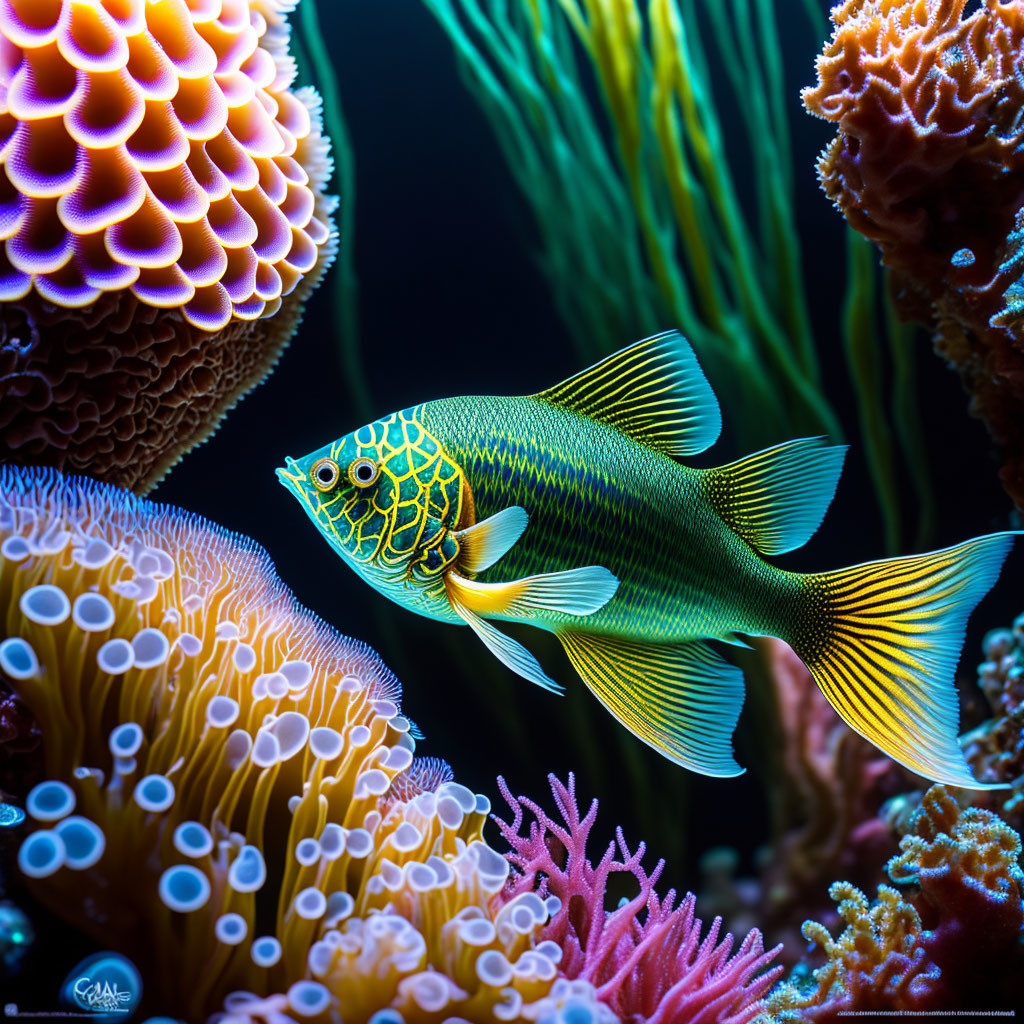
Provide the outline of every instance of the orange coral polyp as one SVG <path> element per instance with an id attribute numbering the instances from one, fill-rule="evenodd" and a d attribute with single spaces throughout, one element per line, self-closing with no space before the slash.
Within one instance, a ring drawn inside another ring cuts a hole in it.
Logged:
<path id="1" fill-rule="evenodd" d="M 124 67 L 128 59 L 128 46 L 122 29 L 101 6 L 97 6 L 87 0 L 71 0 L 65 7 L 57 35 L 57 43 L 61 53 L 69 64 L 83 71 L 90 72 L 115 71 Z"/>
<path id="2" fill-rule="evenodd" d="M 0 0 L 0 32 L 19 46 L 37 46 L 49 41 L 56 36 L 57 24 L 61 13 L 63 0 Z"/>
<path id="3" fill-rule="evenodd" d="M 179 304 L 186 321 L 205 331 L 221 330 L 231 319 L 247 320 L 273 313 L 297 276 L 315 268 L 331 235 L 325 221 L 331 207 L 321 193 L 330 169 L 313 92 L 290 93 L 296 67 L 286 53 L 288 0 L 158 0 L 0 0 L 0 139 L 0 197 L 11 189 L 25 198 L 0 210 L 0 238 L 14 272 L 3 273 L 0 298 L 22 297 L 34 290 L 56 304 L 76 308 L 104 293 L 128 288 L 142 302 L 166 309 Z M 103 231 L 106 254 L 125 274 L 85 259 L 76 238 Z M 183 224 L 200 224 L 200 231 L 182 231 Z"/>

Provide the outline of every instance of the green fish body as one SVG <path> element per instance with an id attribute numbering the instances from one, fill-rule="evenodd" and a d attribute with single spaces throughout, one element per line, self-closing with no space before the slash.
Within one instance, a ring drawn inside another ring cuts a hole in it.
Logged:
<path id="1" fill-rule="evenodd" d="M 430 402 L 411 411 L 464 471 L 472 489 L 477 521 L 485 520 L 511 504 L 527 510 L 531 526 L 499 562 L 476 577 L 481 581 L 497 582 L 599 563 L 620 581 L 613 600 L 585 618 L 587 632 L 663 641 L 731 637 L 732 632 L 777 635 L 777 600 L 799 600 L 801 578 L 770 566 L 721 519 L 708 498 L 708 472 L 687 467 L 664 453 L 633 440 L 615 428 L 532 396 L 520 397 L 466 397 Z M 538 609 L 525 614 L 494 612 L 492 618 L 522 621 L 556 632 L 564 626 L 585 625 L 581 617 Z M 571 436 L 572 446 L 557 442 Z"/>
<path id="2" fill-rule="evenodd" d="M 718 404 L 687 342 L 675 332 L 643 340 L 538 396 L 462 397 L 424 403 L 374 422 L 277 471 L 333 548 L 376 590 L 413 611 L 441 621 L 469 624 L 489 649 L 517 674 L 559 692 L 530 652 L 492 623 L 522 621 L 554 633 L 590 690 L 625 727 L 671 760 L 708 775 L 739 775 L 730 744 L 744 696 L 742 675 L 708 641 L 743 644 L 743 636 L 777 636 L 793 646 L 840 717 L 886 752 L 926 778 L 978 789 L 957 742 L 957 696 L 952 682 L 967 616 L 994 581 L 1012 542 L 1012 533 L 985 536 L 939 552 L 814 574 L 787 573 L 765 559 L 801 546 L 816 531 L 834 494 L 846 450 L 817 438 L 795 440 L 716 469 L 695 469 L 679 461 L 712 445 L 722 427 Z"/>

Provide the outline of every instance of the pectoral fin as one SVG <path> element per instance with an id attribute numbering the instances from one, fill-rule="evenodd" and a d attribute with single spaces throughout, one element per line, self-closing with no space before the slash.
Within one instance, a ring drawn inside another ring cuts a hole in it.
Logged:
<path id="1" fill-rule="evenodd" d="M 519 539 L 528 524 L 528 514 L 521 506 L 511 506 L 453 535 L 460 546 L 459 564 L 466 571 L 474 573 L 484 571 L 505 555 Z"/>
<path id="2" fill-rule="evenodd" d="M 490 623 L 480 617 L 460 602 L 449 588 L 449 599 L 452 607 L 474 631 L 488 649 L 511 670 L 526 679 L 556 694 L 564 692 L 561 686 L 546 675 L 535 657 L 524 647 L 516 641 L 502 633 Z"/>
<path id="3" fill-rule="evenodd" d="M 708 776 L 732 777 L 744 772 L 733 757 L 730 740 L 741 710 L 744 692 L 741 672 L 700 641 L 673 644 L 634 642 L 570 631 L 557 633 L 574 667 L 601 703 L 632 733 L 670 760 Z"/>
<path id="4" fill-rule="evenodd" d="M 507 582 L 489 583 L 468 580 L 451 571 L 447 577 L 448 592 L 465 607 L 482 616 L 526 617 L 533 612 L 552 612 L 584 617 L 599 610 L 614 596 L 619 582 L 616 576 L 602 566 L 587 566 L 571 570 L 537 575 Z"/>

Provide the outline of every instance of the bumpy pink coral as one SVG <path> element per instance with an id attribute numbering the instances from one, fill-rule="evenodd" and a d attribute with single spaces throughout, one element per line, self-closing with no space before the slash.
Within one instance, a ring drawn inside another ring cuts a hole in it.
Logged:
<path id="1" fill-rule="evenodd" d="M 596 867 L 587 859 L 586 846 L 597 812 L 596 799 L 581 819 L 577 803 L 574 778 L 570 773 L 568 787 L 549 775 L 556 805 L 565 825 L 553 821 L 537 804 L 523 797 L 513 798 L 503 780 L 498 784 L 513 813 L 510 823 L 494 818 L 513 851 L 507 856 L 514 868 L 501 898 L 507 902 L 528 891 L 557 897 L 561 907 L 541 934 L 543 938 L 553 940 L 564 950 L 558 969 L 569 979 L 582 979 L 596 987 L 596 995 L 624 1021 L 651 1024 L 684 1024 L 689 1021 L 742 1023 L 753 1020 L 763 1009 L 762 999 L 782 969 L 767 969 L 779 950 L 764 951 L 760 933 L 751 930 L 734 954 L 732 935 L 718 942 L 720 920 L 716 919 L 702 941 L 701 922 L 694 917 L 695 897 L 689 893 L 677 908 L 672 889 L 662 901 L 654 889 L 665 863 L 660 861 L 650 875 L 640 866 L 645 850 L 643 842 L 630 854 L 620 828 Z M 610 912 L 604 906 L 609 875 L 623 872 L 632 874 L 640 887 L 637 895 Z M 535 817 L 525 836 L 520 834 L 526 810 Z"/>

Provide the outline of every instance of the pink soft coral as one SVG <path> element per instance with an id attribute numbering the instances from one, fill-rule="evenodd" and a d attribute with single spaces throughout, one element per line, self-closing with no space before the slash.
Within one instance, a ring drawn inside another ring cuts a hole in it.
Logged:
<path id="1" fill-rule="evenodd" d="M 759 931 L 751 930 L 733 955 L 734 938 L 728 934 L 718 943 L 720 921 L 717 917 L 701 941 L 701 922 L 694 917 L 695 896 L 689 893 L 677 908 L 673 889 L 662 900 L 654 890 L 665 863 L 660 860 L 649 876 L 640 864 L 646 848 L 642 842 L 631 855 L 620 828 L 596 867 L 586 857 L 586 846 L 597 812 L 597 799 L 581 819 L 576 798 L 574 777 L 570 773 L 567 787 L 551 774 L 549 781 L 563 825 L 552 820 L 538 805 L 523 797 L 514 798 L 501 778 L 498 785 L 513 813 L 511 822 L 494 819 L 512 850 L 507 856 L 513 868 L 500 899 L 507 901 L 529 890 L 557 897 L 561 905 L 541 937 L 557 942 L 564 952 L 558 969 L 568 978 L 586 980 L 595 987 L 597 996 L 624 1021 L 659 1024 L 746 1024 L 765 1009 L 762 999 L 783 969 L 767 967 L 780 950 L 765 951 Z M 639 885 L 639 893 L 610 912 L 604 908 L 609 875 L 619 872 L 631 873 Z M 526 810 L 535 817 L 525 836 L 520 835 Z"/>

